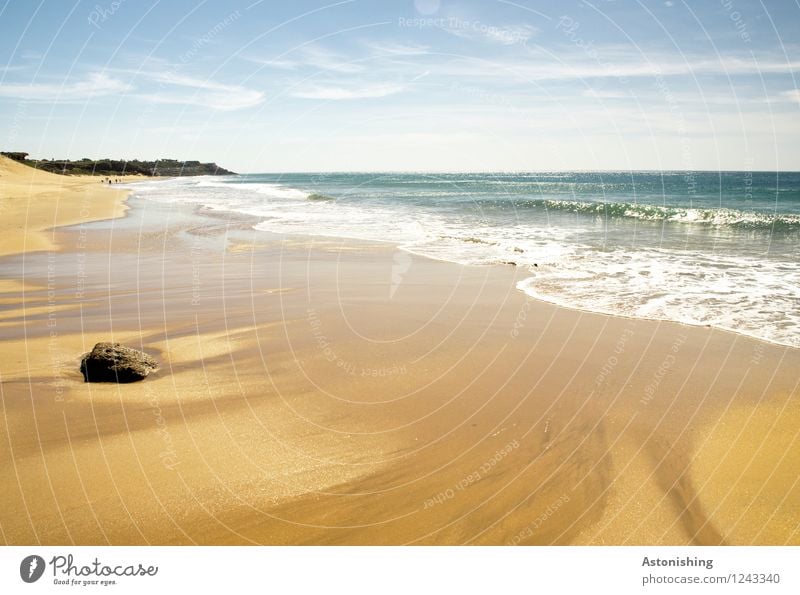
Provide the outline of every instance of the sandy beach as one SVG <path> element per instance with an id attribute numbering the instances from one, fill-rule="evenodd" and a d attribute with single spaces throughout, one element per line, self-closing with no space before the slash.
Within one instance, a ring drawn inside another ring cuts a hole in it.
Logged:
<path id="1" fill-rule="evenodd" d="M 43 174 L 4 159 L 0 159 L 0 272 L 0 397 L 3 409 L 0 448 L 0 538 L 6 544 L 618 544 L 800 544 L 800 392 L 800 350 L 710 328 L 592 314 L 532 300 L 514 287 L 524 273 L 514 266 L 462 266 L 409 254 L 390 244 L 275 234 L 252 230 L 252 221 L 243 215 L 201 212 L 188 205 L 152 203 L 89 179 Z M 111 339 L 145 351 L 159 359 L 162 368 L 142 382 L 128 385 L 84 383 L 78 368 L 80 356 L 97 342 Z"/>
<path id="2" fill-rule="evenodd" d="M 125 212 L 124 197 L 129 193 L 104 183 L 102 177 L 56 175 L 31 168 L 0 155 L 0 182 L 2 223 L 0 242 L 0 255 L 58 249 L 48 231 L 56 227 L 75 224 L 83 221 L 104 219 L 121 216 Z M 142 178 L 135 176 L 123 176 L 120 181 L 136 181 Z"/>

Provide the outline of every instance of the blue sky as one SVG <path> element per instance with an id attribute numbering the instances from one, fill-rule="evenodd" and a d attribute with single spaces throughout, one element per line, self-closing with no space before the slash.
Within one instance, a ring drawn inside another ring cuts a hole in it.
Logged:
<path id="1" fill-rule="evenodd" d="M 26 151 L 37 157 L 176 158 L 210 160 L 241 172 L 390 170 L 445 171 L 612 169 L 800 169 L 800 5 L 791 0 L 756 2 L 741 0 L 673 1 L 540 1 L 358 0 L 333 2 L 93 0 L 89 2 L 0 0 L 0 148 Z"/>

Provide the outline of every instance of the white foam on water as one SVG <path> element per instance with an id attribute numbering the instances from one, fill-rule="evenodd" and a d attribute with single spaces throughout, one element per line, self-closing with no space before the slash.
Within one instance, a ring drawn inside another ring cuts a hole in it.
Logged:
<path id="1" fill-rule="evenodd" d="M 589 251 L 551 266 L 539 267 L 527 278 L 519 282 L 517 287 L 532 297 L 566 307 L 614 315 L 679 322 L 694 325 L 706 325 L 739 333 L 787 346 L 800 347 L 800 266 L 788 272 L 779 263 L 738 256 L 710 255 L 687 251 L 641 249 L 637 251 L 616 250 L 609 252 Z"/>
<path id="2" fill-rule="evenodd" d="M 235 183 L 210 176 L 157 181 L 131 185 L 137 195 L 160 202 L 192 204 L 219 211 L 234 211 L 259 218 L 256 229 L 286 234 L 312 235 L 389 242 L 418 255 L 462 264 L 481 265 L 511 262 L 530 269 L 532 275 L 519 283 L 517 288 L 534 298 L 567 307 L 608 314 L 711 326 L 794 347 L 800 347 L 800 271 L 796 254 L 768 258 L 728 254 L 711 241 L 707 251 L 693 250 L 681 245 L 653 247 L 645 242 L 607 249 L 587 243 L 587 239 L 597 228 L 548 224 L 520 218 L 502 224 L 484 218 L 481 211 L 461 212 L 449 205 L 409 205 L 399 201 L 351 200 L 310 200 L 311 192 L 275 183 Z M 720 222 L 742 216 L 721 209 L 717 215 L 691 208 L 669 213 L 648 207 L 636 209 L 636 218 L 665 217 Z"/>

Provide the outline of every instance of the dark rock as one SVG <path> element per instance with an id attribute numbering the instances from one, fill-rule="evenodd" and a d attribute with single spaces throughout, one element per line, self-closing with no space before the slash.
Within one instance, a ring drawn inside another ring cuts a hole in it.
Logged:
<path id="1" fill-rule="evenodd" d="M 158 363 L 154 358 L 143 352 L 123 346 L 118 343 L 101 342 L 96 344 L 93 349 L 82 357 L 80 368 L 86 382 L 108 382 L 127 383 L 141 380 L 158 368 Z"/>
<path id="2" fill-rule="evenodd" d="M 517 266 L 517 263 L 513 261 L 504 261 L 503 264 L 514 266 Z"/>

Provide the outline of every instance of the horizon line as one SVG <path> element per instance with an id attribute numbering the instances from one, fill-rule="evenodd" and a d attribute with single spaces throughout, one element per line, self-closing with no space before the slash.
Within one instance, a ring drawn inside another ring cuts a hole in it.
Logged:
<path id="1" fill-rule="evenodd" d="M 308 170 L 252 171 L 238 172 L 233 175 L 266 175 L 289 174 L 426 174 L 430 175 L 439 174 L 513 174 L 572 173 L 676 173 L 680 174 L 701 173 L 800 173 L 800 169 L 763 170 L 759 169 L 695 169 L 691 170 L 685 169 L 564 169 L 532 170 L 400 170 L 389 170 L 378 169 L 374 170 Z"/>

